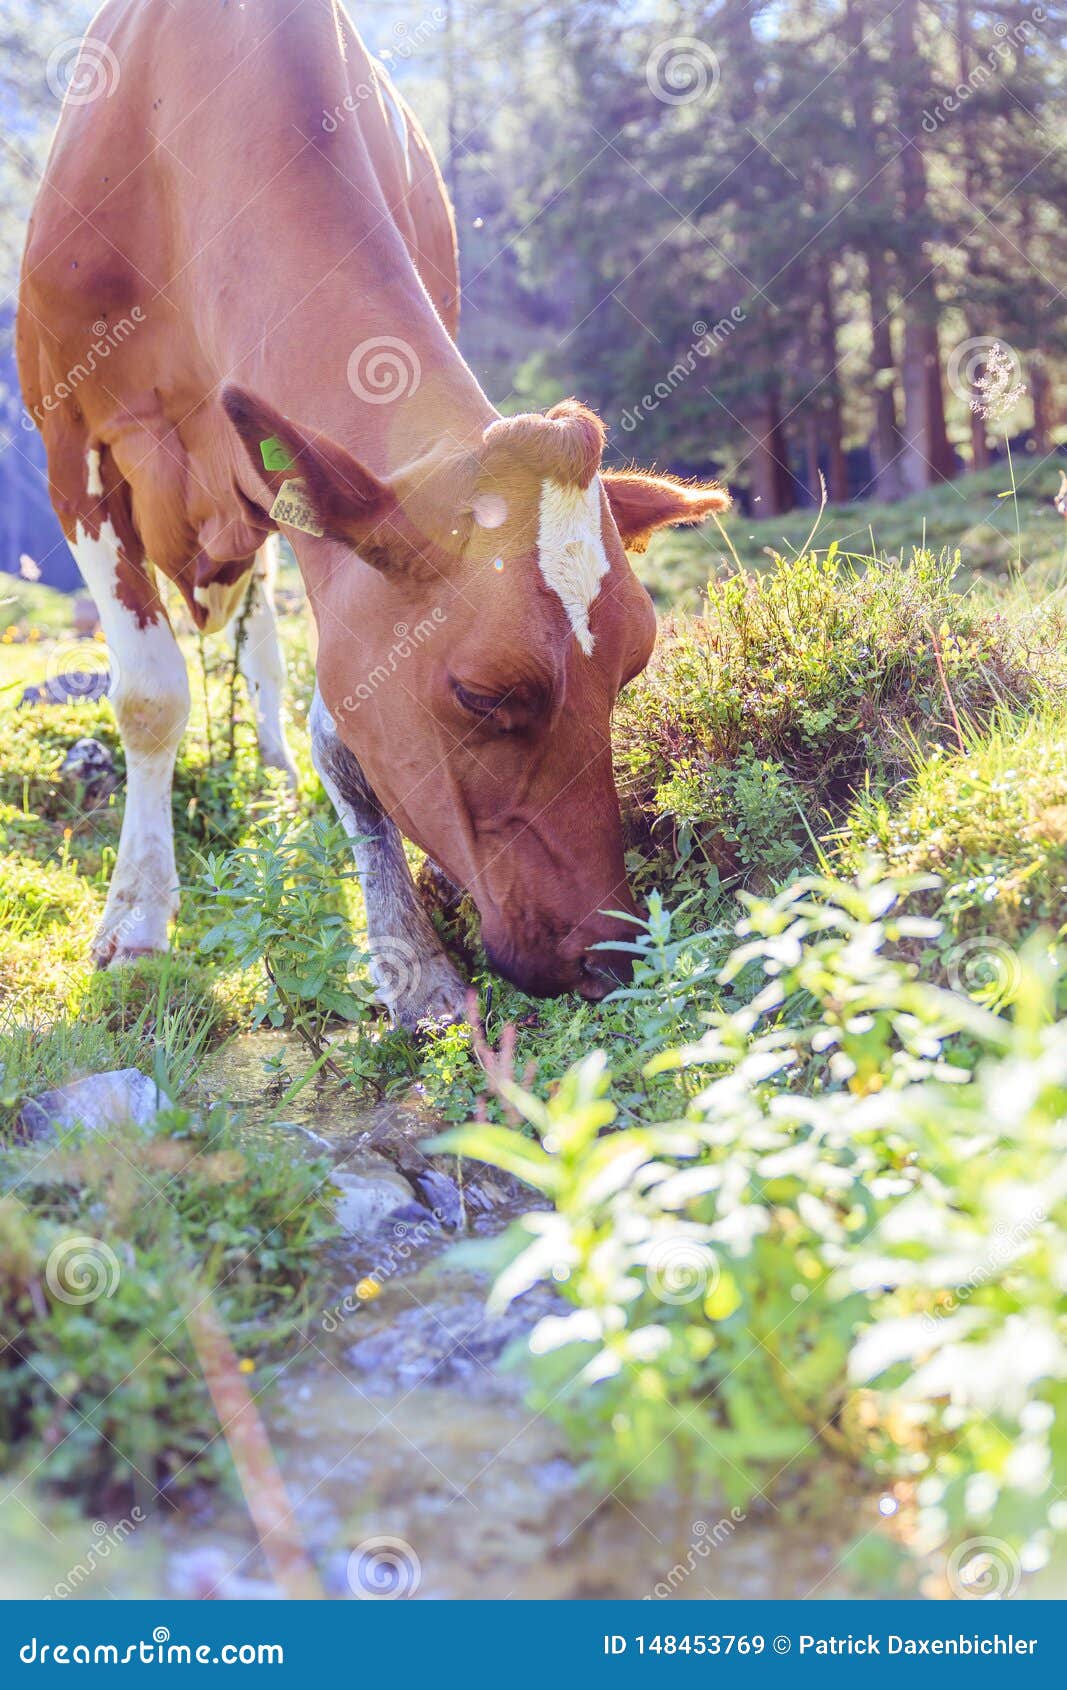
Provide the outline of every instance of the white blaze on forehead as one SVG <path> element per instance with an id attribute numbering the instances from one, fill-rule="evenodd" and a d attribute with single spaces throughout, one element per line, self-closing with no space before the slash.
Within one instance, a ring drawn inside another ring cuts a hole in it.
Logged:
<path id="1" fill-rule="evenodd" d="M 599 593 L 601 580 L 611 569 L 601 534 L 600 480 L 596 476 L 586 489 L 546 480 L 542 483 L 538 539 L 539 568 L 547 584 L 560 598 L 582 651 L 589 656 L 595 647 L 588 614 Z"/>

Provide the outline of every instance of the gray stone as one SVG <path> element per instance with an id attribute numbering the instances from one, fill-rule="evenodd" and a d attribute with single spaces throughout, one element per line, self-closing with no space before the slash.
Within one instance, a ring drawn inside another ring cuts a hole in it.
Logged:
<path id="1" fill-rule="evenodd" d="M 119 783 L 111 751 L 94 737 L 83 737 L 75 742 L 68 751 L 60 768 L 61 777 L 81 788 L 84 800 L 95 805 L 105 800 Z"/>
<path id="2" fill-rule="evenodd" d="M 411 1204 L 411 1191 L 406 1179 L 390 1171 L 375 1176 L 353 1173 L 338 1167 L 332 1177 L 339 1191 L 335 1201 L 335 1220 L 349 1237 L 364 1237 L 402 1207 Z"/>
<path id="3" fill-rule="evenodd" d="M 36 1141 L 50 1141 L 80 1124 L 88 1132 L 101 1133 L 129 1124 L 145 1130 L 151 1124 L 159 1110 L 169 1106 L 170 1101 L 153 1080 L 133 1067 L 88 1076 L 30 1099 L 23 1104 L 18 1120 L 20 1136 Z"/>
<path id="4" fill-rule="evenodd" d="M 31 707 L 35 705 L 74 703 L 85 700 L 94 701 L 106 695 L 110 684 L 110 673 L 106 670 L 93 669 L 63 673 L 49 678 L 43 684 L 26 686 L 20 698 L 20 707 Z"/>

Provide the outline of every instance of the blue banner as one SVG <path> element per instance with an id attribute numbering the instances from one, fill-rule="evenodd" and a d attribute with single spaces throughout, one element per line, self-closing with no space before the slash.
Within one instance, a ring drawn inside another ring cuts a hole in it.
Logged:
<path id="1" fill-rule="evenodd" d="M 1063 1681 L 1065 1602 L 656 1602 L 492 1603 L 439 1603 L 383 1600 L 351 1603 L 11 1602 L 0 1605 L 0 1685 L 46 1683 L 58 1678 L 116 1681 L 150 1672 L 160 1684 L 170 1675 L 261 1676 L 267 1684 L 307 1683 L 310 1673 L 330 1669 L 362 1684 L 467 1673 L 475 1682 L 499 1674 L 509 1689 L 557 1683 L 561 1674 L 581 1686 L 708 1682 L 710 1677 L 739 1686 L 791 1686 L 796 1682 L 1043 1684 Z"/>

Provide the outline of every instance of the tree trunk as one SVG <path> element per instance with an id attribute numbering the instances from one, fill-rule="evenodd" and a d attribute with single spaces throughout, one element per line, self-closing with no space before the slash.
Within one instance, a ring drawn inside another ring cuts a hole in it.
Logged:
<path id="1" fill-rule="evenodd" d="M 893 501 L 903 496 L 905 487 L 901 461 L 904 444 L 898 420 L 896 394 L 896 372 L 892 344 L 887 267 L 884 252 L 873 246 L 867 256 L 867 288 L 870 306 L 872 383 L 875 425 L 872 453 L 875 472 L 874 492 L 879 499 Z"/>
<path id="2" fill-rule="evenodd" d="M 904 480 L 914 488 L 954 476 L 956 462 L 947 436 L 938 333 L 939 304 L 931 266 L 932 223 L 928 200 L 926 168 L 922 147 L 922 91 L 928 80 L 918 47 L 918 0 L 901 0 L 893 16 L 897 63 L 897 101 L 901 131 L 910 143 L 902 148 L 899 159 L 903 219 L 901 263 L 904 279 L 904 344 L 902 370 L 905 404 Z"/>
<path id="3" fill-rule="evenodd" d="M 786 436 L 781 415 L 780 392 L 777 383 L 772 383 L 766 391 L 754 434 L 756 441 L 754 450 L 753 479 L 754 492 L 758 497 L 757 516 L 772 516 L 784 514 L 793 508 L 795 501 L 793 478 L 788 465 Z"/>
<path id="4" fill-rule="evenodd" d="M 1035 452 L 1043 456 L 1048 455 L 1052 449 L 1050 435 L 1052 423 L 1051 412 L 1051 385 L 1047 367 L 1043 357 L 1039 354 L 1033 354 L 1028 363 L 1028 372 L 1033 414 L 1033 435 Z"/>
<path id="5" fill-rule="evenodd" d="M 970 206 L 978 206 L 980 175 L 975 149 L 974 127 L 970 102 L 965 102 L 959 114 L 959 129 L 963 159 L 965 192 Z M 955 0 L 955 31 L 959 47 L 959 74 L 961 86 L 967 84 L 972 69 L 973 51 L 971 14 L 973 10 L 971 0 Z M 977 471 L 989 467 L 991 458 L 984 420 L 972 404 L 970 408 L 970 427 L 972 468 Z M 970 282 L 974 283 L 982 273 L 981 252 L 980 248 L 967 252 L 967 269 Z M 972 311 L 966 314 L 968 336 L 973 339 L 978 337 L 979 325 Z M 972 398 L 977 398 L 977 390 L 972 390 Z"/>
<path id="6" fill-rule="evenodd" d="M 819 421 L 816 411 L 808 411 L 805 421 L 805 480 L 806 490 L 818 504 L 821 497 L 819 476 L 820 472 L 820 452 Z"/>
<path id="7" fill-rule="evenodd" d="M 874 427 L 871 445 L 874 495 L 889 502 L 900 498 L 904 491 L 900 462 L 903 441 L 899 426 L 896 393 L 896 372 L 893 352 L 886 243 L 878 228 L 890 224 L 892 212 L 885 199 L 876 126 L 877 92 L 864 32 L 868 19 L 860 0 L 847 0 L 842 27 L 852 69 L 849 77 L 851 114 L 856 150 L 856 185 L 865 195 L 871 211 L 870 232 L 860 243 L 865 261 L 871 328 L 871 396 L 874 413 Z"/>
<path id="8" fill-rule="evenodd" d="M 826 421 L 828 444 L 828 489 L 830 500 L 836 503 L 845 503 L 848 499 L 848 477 L 843 441 L 842 397 L 838 358 L 837 325 L 829 264 L 822 262 L 819 273 L 820 303 L 820 338 L 824 376 L 823 385 L 826 398 Z"/>

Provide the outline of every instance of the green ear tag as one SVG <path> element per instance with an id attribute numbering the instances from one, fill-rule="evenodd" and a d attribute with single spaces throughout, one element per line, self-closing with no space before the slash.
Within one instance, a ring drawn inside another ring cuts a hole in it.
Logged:
<path id="1" fill-rule="evenodd" d="M 293 461 L 278 437 L 268 437 L 260 442 L 261 455 L 264 468 L 270 471 L 287 471 L 294 467 Z"/>

